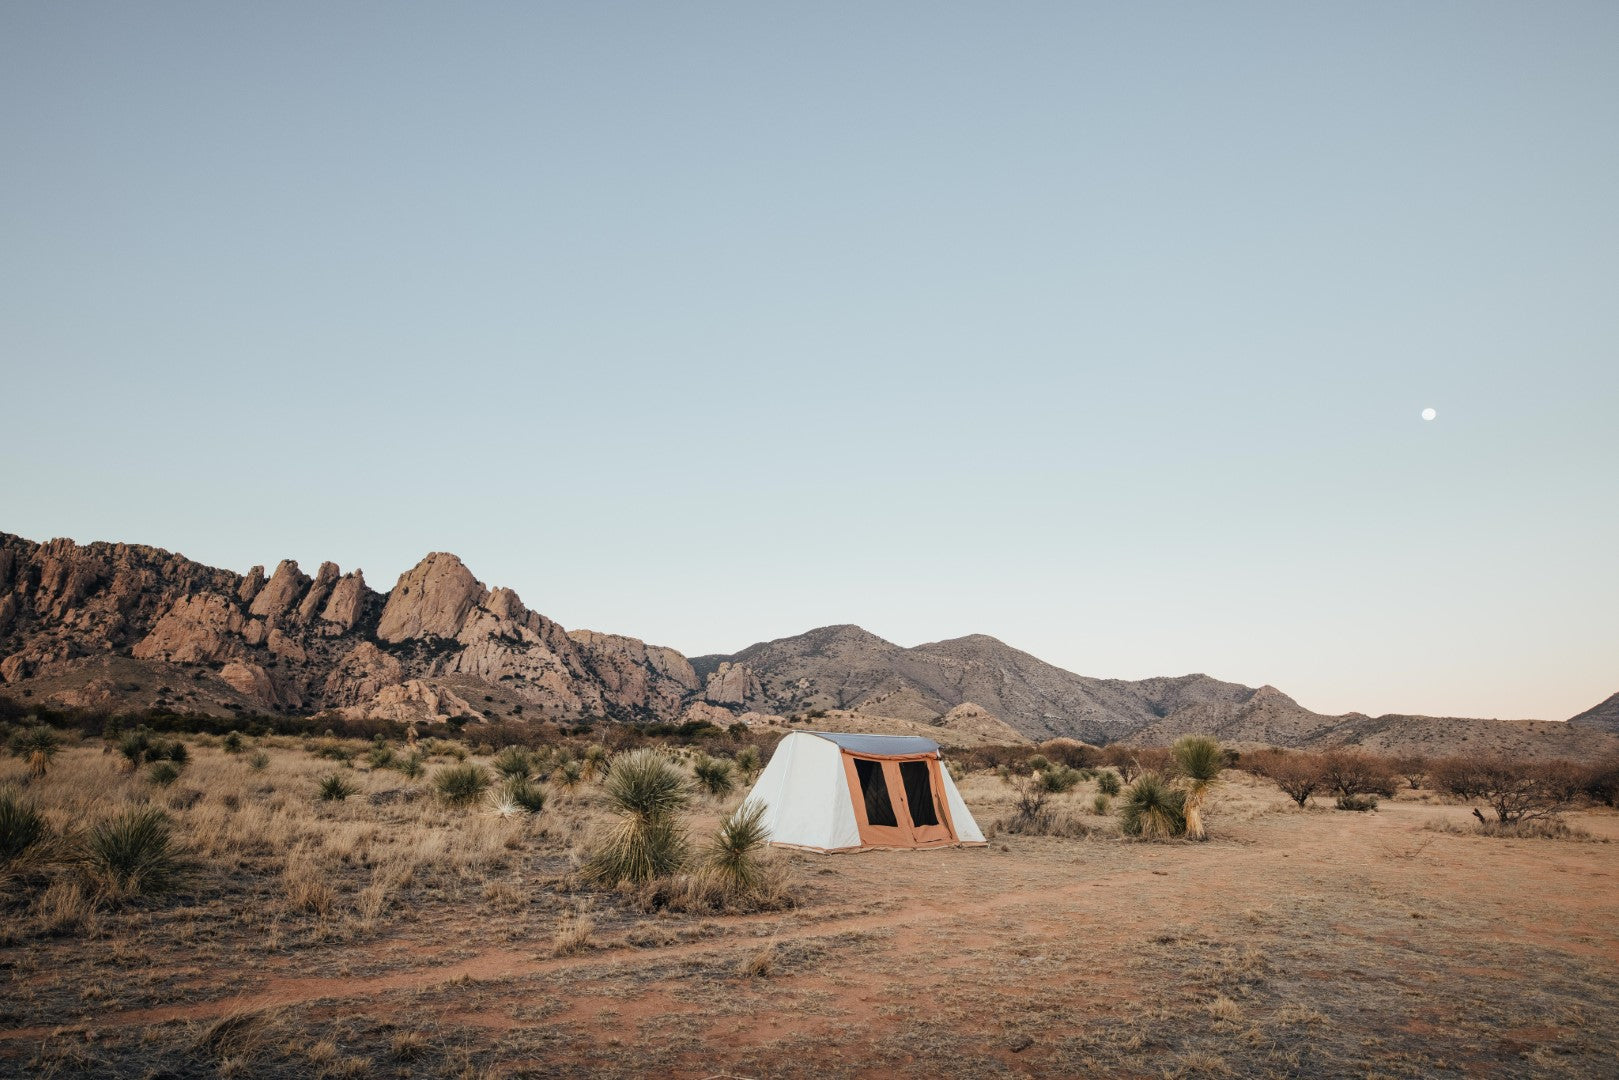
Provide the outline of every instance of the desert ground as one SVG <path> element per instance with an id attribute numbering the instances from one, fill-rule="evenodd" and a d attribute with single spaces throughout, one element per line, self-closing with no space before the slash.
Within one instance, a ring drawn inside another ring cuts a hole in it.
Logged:
<path id="1" fill-rule="evenodd" d="M 1011 815 L 1016 787 L 988 769 L 961 778 L 961 792 L 991 840 L 987 847 L 843 854 L 773 853 L 787 905 L 764 911 L 673 910 L 648 891 L 587 889 L 575 870 L 605 815 L 596 780 L 551 786 L 538 815 L 446 806 L 431 793 L 438 757 L 418 779 L 366 765 L 362 742 L 348 765 L 317 755 L 319 741 L 269 737 L 229 754 L 218 738 L 198 737 L 178 780 L 160 788 L 93 738 L 62 749 L 39 780 L 17 759 L 0 761 L 0 777 L 65 833 L 133 805 L 164 807 L 195 872 L 177 892 L 95 905 L 67 879 L 25 895 L 13 881 L 0 937 L 0 1074 L 45 1077 L 1053 1076 L 1612 1077 L 1619 1042 L 1619 812 L 1598 808 L 1568 814 L 1574 839 L 1506 839 L 1472 835 L 1468 806 L 1410 790 L 1367 813 L 1297 807 L 1266 781 L 1229 769 L 1209 801 L 1207 843 L 1123 840 L 1110 817 L 1093 814 L 1094 780 L 1053 798 L 1073 835 L 1017 835 L 995 828 Z M 697 796 L 687 818 L 698 842 L 743 799 L 745 784 L 726 797 Z M 357 790 L 344 800 L 318 801 L 318 779 L 339 770 Z"/>

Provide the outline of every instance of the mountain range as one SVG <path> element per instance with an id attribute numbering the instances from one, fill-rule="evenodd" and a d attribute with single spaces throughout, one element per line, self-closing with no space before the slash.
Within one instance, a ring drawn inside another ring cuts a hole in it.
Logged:
<path id="1" fill-rule="evenodd" d="M 1230 743 L 1313 747 L 1350 743 L 1389 752 L 1448 752 L 1469 746 L 1582 758 L 1619 749 L 1619 694 L 1567 723 L 1313 713 L 1273 687 L 1252 688 L 1199 674 L 1131 681 L 1078 676 L 982 634 L 904 648 L 853 625 L 827 626 L 725 655 L 687 656 L 619 634 L 566 629 L 526 607 L 511 589 L 487 587 L 452 553 L 430 553 L 383 594 L 328 561 L 309 576 L 292 560 L 241 575 L 145 545 L 32 541 L 0 532 L 0 693 L 28 702 L 97 709 L 161 708 L 203 713 L 318 712 L 418 721 L 447 719 L 780 722 L 833 710 L 845 726 L 935 731 L 941 742 L 1072 737 L 1096 743 L 1160 744 L 1188 732 L 1209 732 Z"/>

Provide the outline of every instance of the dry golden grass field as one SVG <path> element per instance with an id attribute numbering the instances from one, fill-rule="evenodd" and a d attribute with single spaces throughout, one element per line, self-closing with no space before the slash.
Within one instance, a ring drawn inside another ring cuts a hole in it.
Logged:
<path id="1" fill-rule="evenodd" d="M 195 737 L 178 779 L 161 788 L 94 739 L 62 749 L 37 781 L 19 759 L 0 761 L 0 778 L 66 834 L 138 805 L 165 809 L 195 872 L 174 893 L 97 900 L 66 868 L 8 880 L 0 947 L 0 1074 L 44 1077 L 1055 1076 L 1190 1077 L 1614 1077 L 1619 1069 L 1619 832 L 1614 810 L 1572 812 L 1573 839 L 1503 839 L 1471 835 L 1468 807 L 1409 790 L 1369 814 L 1296 807 L 1270 784 L 1229 769 L 1207 804 L 1208 843 L 1122 840 L 1113 817 L 1093 815 L 1094 781 L 1053 798 L 1072 836 L 996 834 L 985 848 L 830 855 L 776 853 L 775 910 L 729 913 L 639 892 L 585 888 L 576 869 L 592 835 L 609 821 L 596 780 L 548 785 L 549 803 L 536 815 L 446 806 L 431 786 L 448 757 L 429 758 L 422 778 L 366 766 L 362 743 L 352 766 L 315 756 L 303 740 L 268 737 L 228 754 L 217 738 Z M 960 788 L 987 833 L 1011 812 L 1016 790 L 990 770 L 967 775 Z M 698 844 L 743 797 L 742 786 L 726 798 L 697 797 L 687 815 Z M 356 788 L 346 800 L 319 801 L 317 780 L 337 772 Z"/>

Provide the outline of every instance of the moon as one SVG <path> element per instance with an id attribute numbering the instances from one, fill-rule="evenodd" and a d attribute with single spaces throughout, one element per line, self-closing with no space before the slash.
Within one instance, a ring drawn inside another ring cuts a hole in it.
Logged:
<path id="1" fill-rule="evenodd" d="M 1423 409 L 1420 415 L 1424 421 L 1431 421 L 1435 419 L 1437 415 L 1436 409 L 1429 407 Z"/>

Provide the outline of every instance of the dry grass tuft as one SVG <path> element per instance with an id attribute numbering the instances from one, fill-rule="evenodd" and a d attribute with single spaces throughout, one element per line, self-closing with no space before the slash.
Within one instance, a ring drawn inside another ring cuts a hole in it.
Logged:
<path id="1" fill-rule="evenodd" d="M 583 911 L 577 911 L 565 917 L 559 924 L 553 936 L 552 949 L 552 956 L 562 956 L 573 955 L 589 948 L 594 930 L 594 923 L 589 914 Z"/>
<path id="2" fill-rule="evenodd" d="M 738 969 L 738 974 L 747 977 L 767 977 L 774 969 L 777 959 L 775 939 L 772 939 L 758 950 L 743 960 Z"/>

